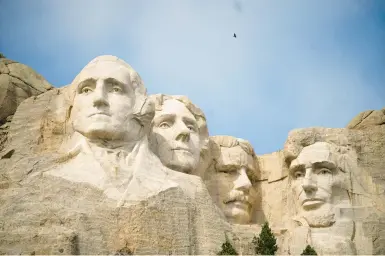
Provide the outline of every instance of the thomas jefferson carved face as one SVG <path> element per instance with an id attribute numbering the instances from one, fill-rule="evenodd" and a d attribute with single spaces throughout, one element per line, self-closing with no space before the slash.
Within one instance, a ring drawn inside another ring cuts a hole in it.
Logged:
<path id="1" fill-rule="evenodd" d="M 333 220 L 333 197 L 339 193 L 337 188 L 340 184 L 340 173 L 328 143 L 322 142 L 318 142 L 310 146 L 304 148 L 296 159 L 291 162 L 290 167 L 291 186 L 297 203 L 297 208 L 299 211 L 307 220 L 310 226 L 328 226 L 332 224 Z"/>
<path id="2" fill-rule="evenodd" d="M 186 173 L 191 173 L 198 165 L 200 158 L 200 144 L 199 129 L 196 118 L 194 116 L 185 105 L 185 104 L 175 99 L 166 99 L 163 104 L 160 111 L 156 111 L 153 121 L 152 131 L 150 135 L 151 147 L 154 152 L 160 159 L 163 164 L 169 168 L 178 171 Z"/>
<path id="3" fill-rule="evenodd" d="M 256 169 L 254 158 L 248 154 L 239 146 L 233 147 L 220 147 L 220 155 L 216 160 L 215 170 L 208 173 L 208 178 L 206 181 L 210 194 L 217 205 L 221 208 L 229 222 L 240 224 L 248 224 L 251 220 L 251 212 L 256 200 L 256 192 L 252 185 Z"/>
<path id="4" fill-rule="evenodd" d="M 129 70 L 125 66 L 120 63 L 111 61 L 99 61 L 86 66 L 77 78 L 78 82 L 72 110 L 73 125 L 74 129 L 90 139 L 116 140 L 123 139 L 127 132 L 133 129 L 139 129 L 138 124 L 132 120 L 133 108 L 135 104 L 135 94 L 131 82 Z"/>

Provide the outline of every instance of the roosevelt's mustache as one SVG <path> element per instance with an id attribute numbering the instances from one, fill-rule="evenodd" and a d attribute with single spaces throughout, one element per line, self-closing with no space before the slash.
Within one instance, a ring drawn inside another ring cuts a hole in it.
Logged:
<path id="1" fill-rule="evenodd" d="M 228 203 L 236 201 L 246 202 L 245 203 L 251 204 L 250 200 L 250 196 L 241 191 L 232 191 L 228 197 L 224 200 L 224 203 Z"/>

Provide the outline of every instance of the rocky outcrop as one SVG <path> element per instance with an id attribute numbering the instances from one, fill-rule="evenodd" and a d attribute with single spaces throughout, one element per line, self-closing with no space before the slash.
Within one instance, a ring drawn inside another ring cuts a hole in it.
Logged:
<path id="1" fill-rule="evenodd" d="M 365 129 L 370 127 L 375 126 L 385 125 L 385 108 L 384 108 L 380 110 L 371 110 L 365 111 L 360 113 L 352 119 L 346 127 L 346 128 L 353 129 Z"/>
<path id="2" fill-rule="evenodd" d="M 37 73 L 31 68 L 23 64 L 4 58 L 0 58 L 0 122 L 3 123 L 7 117 L 14 114 L 19 104 L 27 98 L 41 94 L 53 88 L 53 86 L 46 81 L 42 76 Z"/>
<path id="3" fill-rule="evenodd" d="M 37 73 L 31 68 L 25 65 L 6 58 L 0 58 L 0 131 L 0 153 L 8 140 L 7 136 L 8 132 L 9 124 L 20 103 L 31 96 L 36 96 L 52 89 L 54 87 L 46 81 L 42 76 Z"/>

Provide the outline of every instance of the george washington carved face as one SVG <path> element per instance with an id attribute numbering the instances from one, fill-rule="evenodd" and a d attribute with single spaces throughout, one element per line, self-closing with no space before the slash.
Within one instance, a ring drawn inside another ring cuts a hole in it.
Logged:
<path id="1" fill-rule="evenodd" d="M 77 131 L 90 139 L 115 140 L 121 140 L 131 132 L 136 129 L 140 129 L 139 124 L 133 120 L 133 114 L 136 101 L 135 90 L 131 78 L 130 69 L 122 63 L 116 61 L 100 60 L 86 66 L 76 78 L 76 89 L 72 112 L 73 127 Z"/>

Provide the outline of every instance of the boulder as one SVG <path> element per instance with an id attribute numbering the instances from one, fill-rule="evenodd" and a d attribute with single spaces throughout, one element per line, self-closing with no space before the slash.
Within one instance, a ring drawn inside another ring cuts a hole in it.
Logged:
<path id="1" fill-rule="evenodd" d="M 352 119 L 346 127 L 346 128 L 353 129 L 364 129 L 369 128 L 373 126 L 376 126 L 385 125 L 385 108 L 384 108 L 380 110 L 368 110 L 360 113 Z"/>

